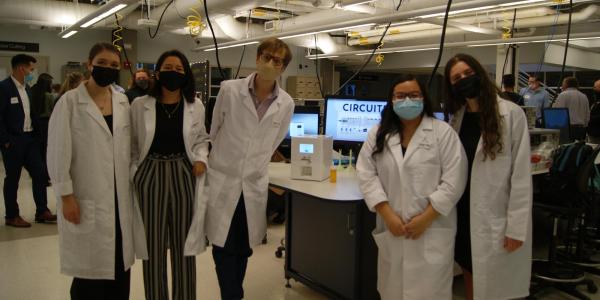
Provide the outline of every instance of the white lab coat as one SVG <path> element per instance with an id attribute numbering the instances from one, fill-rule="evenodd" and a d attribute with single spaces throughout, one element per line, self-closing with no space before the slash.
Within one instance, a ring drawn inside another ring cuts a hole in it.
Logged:
<path id="1" fill-rule="evenodd" d="M 483 162 L 483 145 L 480 137 L 472 167 L 470 187 L 470 213 L 474 299 L 490 300 L 499 299 L 510 299 L 526 297 L 529 293 L 531 270 L 532 232 L 532 182 L 530 166 L 530 141 L 526 119 L 522 108 L 511 102 L 498 98 L 499 113 L 501 117 L 503 151 L 496 155 L 495 161 L 488 158 Z M 525 242 L 523 246 L 512 253 L 508 253 L 503 246 L 505 236 Z M 459 133 L 465 108 L 463 107 L 453 117 L 449 123 Z"/>
<path id="2" fill-rule="evenodd" d="M 56 105 L 50 119 L 47 159 L 49 173 L 57 199 L 60 259 L 62 273 L 71 276 L 90 279 L 114 279 L 115 257 L 115 181 L 117 189 L 120 226 L 122 231 L 123 255 L 125 270 L 129 269 L 135 259 L 134 254 L 140 257 L 147 254 L 142 221 L 139 217 L 139 210 L 132 200 L 129 179 L 130 125 L 129 104 L 126 96 L 113 90 L 112 95 L 113 117 L 113 135 L 110 131 L 100 111 L 88 93 L 84 83 L 79 87 L 66 93 Z M 80 209 L 80 224 L 73 224 L 63 218 L 61 195 L 74 194 Z"/>
<path id="3" fill-rule="evenodd" d="M 449 125 L 439 120 L 424 116 L 409 144 L 405 156 L 402 152 L 399 134 L 389 135 L 382 152 L 372 157 L 379 125 L 372 128 L 359 154 L 357 169 L 360 187 L 369 210 L 375 211 L 375 206 L 381 202 L 388 201 L 393 210 L 407 223 L 415 216 L 421 214 L 430 203 L 440 215 L 418 240 L 412 240 L 393 236 L 387 229 L 382 218 L 378 214 L 376 228 L 373 233 L 378 249 L 378 290 L 383 300 L 411 299 L 452 299 L 452 293 L 454 240 L 456 231 L 456 216 L 455 205 L 465 189 L 467 173 L 467 162 L 464 150 L 457 135 Z"/>
<path id="4" fill-rule="evenodd" d="M 131 112 L 132 118 L 132 127 L 131 176 L 132 182 L 139 166 L 144 160 L 148 154 L 154 138 L 156 126 L 156 99 L 150 95 L 146 95 L 135 99 L 132 104 Z M 205 117 L 205 110 L 201 100 L 196 98 L 193 104 L 184 100 L 183 133 L 183 137 L 187 156 L 191 164 L 197 161 L 204 162 L 207 166 L 208 144 L 208 135 L 206 132 L 204 123 Z M 206 173 L 196 178 L 194 198 L 195 198 L 193 219 L 189 229 L 184 248 L 184 255 L 191 256 L 199 254 L 205 251 L 206 246 L 205 241 L 204 224 L 206 211 L 206 197 L 203 197 L 205 177 Z M 136 205 L 138 202 L 137 197 L 134 195 Z"/>
<path id="5" fill-rule="evenodd" d="M 232 218 L 240 196 L 243 192 L 247 216 L 250 247 L 260 244 L 266 233 L 266 210 L 268 190 L 268 164 L 272 155 L 287 133 L 294 108 L 294 101 L 283 89 L 279 88 L 278 96 L 270 106 L 260 122 L 248 87 L 251 79 L 256 76 L 250 76 L 244 79 L 221 82 L 221 88 L 214 108 L 210 135 L 212 148 L 209 158 L 208 185 L 208 209 L 206 221 L 207 236 L 214 245 L 223 247 L 227 237 Z"/>

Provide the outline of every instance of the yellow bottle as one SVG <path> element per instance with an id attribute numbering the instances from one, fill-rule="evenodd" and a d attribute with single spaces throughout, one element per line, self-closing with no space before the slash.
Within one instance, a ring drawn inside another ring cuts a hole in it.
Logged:
<path id="1" fill-rule="evenodd" d="M 336 183 L 337 179 L 337 170 L 334 164 L 332 162 L 332 165 L 330 167 L 330 176 L 329 178 L 331 183 Z"/>

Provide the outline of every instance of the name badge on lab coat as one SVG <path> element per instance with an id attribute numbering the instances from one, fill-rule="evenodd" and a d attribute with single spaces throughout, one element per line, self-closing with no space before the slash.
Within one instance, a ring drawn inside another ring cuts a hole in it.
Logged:
<path id="1" fill-rule="evenodd" d="M 17 97 L 11 97 L 10 102 L 12 104 L 18 104 L 19 102 Z"/>

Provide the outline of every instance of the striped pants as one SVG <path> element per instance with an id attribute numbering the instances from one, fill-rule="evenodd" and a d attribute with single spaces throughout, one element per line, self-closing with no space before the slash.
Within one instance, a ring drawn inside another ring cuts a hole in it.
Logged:
<path id="1" fill-rule="evenodd" d="M 192 173 L 192 166 L 184 154 L 165 157 L 161 155 L 150 154 L 141 164 L 134 178 L 134 183 L 144 222 L 147 241 L 149 260 L 143 260 L 143 271 L 145 294 L 147 300 L 157 299 L 162 300 L 168 299 L 167 271 L 167 263 L 166 258 L 168 245 L 170 245 L 172 277 L 172 300 L 191 300 L 196 299 L 196 280 L 195 257 L 184 257 L 184 246 L 186 237 L 192 221 L 194 202 L 194 177 Z"/>

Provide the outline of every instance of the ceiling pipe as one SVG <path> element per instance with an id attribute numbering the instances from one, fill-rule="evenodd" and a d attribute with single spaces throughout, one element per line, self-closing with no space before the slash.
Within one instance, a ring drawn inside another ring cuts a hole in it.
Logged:
<path id="1" fill-rule="evenodd" d="M 496 19 L 499 23 L 504 20 L 512 21 L 512 12 L 509 17 L 508 14 L 499 13 L 487 14 L 484 13 L 473 16 L 466 17 L 452 18 L 450 20 L 466 24 L 478 24 L 492 22 Z M 441 27 L 438 25 L 419 23 L 407 25 L 391 26 L 388 31 L 388 34 L 396 34 L 402 32 L 408 32 L 425 30 L 436 29 Z M 517 10 L 517 19 L 546 16 L 555 13 L 555 11 L 547 7 L 538 7 L 536 8 Z M 354 31 L 350 33 L 350 37 L 354 38 L 363 37 L 381 36 L 383 34 L 385 27 L 381 26 L 380 28 L 366 31 L 359 31 L 361 32 Z"/>
<path id="2" fill-rule="evenodd" d="M 376 23 L 391 22 L 399 20 L 404 20 L 428 14 L 439 13 L 443 12 L 446 8 L 445 4 L 418 9 L 411 9 L 409 4 L 416 3 L 418 1 L 412 1 L 401 7 L 399 12 L 386 13 L 379 15 L 368 17 L 357 17 L 350 20 L 340 20 L 336 14 L 336 23 L 331 23 L 331 12 L 327 11 L 328 15 L 325 20 L 321 18 L 312 23 L 299 22 L 300 19 L 305 20 L 303 17 L 317 14 L 320 12 L 283 20 L 283 22 L 289 22 L 292 28 L 282 26 L 282 32 L 274 33 L 232 42 L 222 43 L 218 46 L 234 46 L 243 43 L 258 41 L 270 37 L 281 37 L 293 35 L 304 34 L 312 32 L 320 32 L 333 29 L 361 25 L 369 23 Z M 473 0 L 458 3 L 452 7 L 457 10 L 479 8 L 479 7 L 489 5 L 497 5 L 520 1 L 485 0 Z M 195 51 L 199 51 L 211 48 L 213 46 L 204 46 L 193 49 Z M 445 3 L 445 1 L 436 1 L 423 1 L 419 2 L 440 3 Z M 295 24 L 291 23 L 291 20 L 295 20 Z"/>
<path id="3" fill-rule="evenodd" d="M 499 39 L 477 40 L 458 42 L 449 42 L 444 44 L 445 49 L 446 48 L 474 46 L 494 46 L 510 44 L 532 43 L 536 42 L 540 43 L 545 42 L 560 42 L 566 40 L 566 34 L 557 34 L 549 41 L 547 35 L 539 36 L 518 37 L 507 39 Z M 439 43 L 433 44 L 426 44 L 410 46 L 393 47 L 385 48 L 376 51 L 375 54 L 379 54 L 409 52 L 416 52 L 430 50 L 439 50 Z M 600 39 L 600 32 L 588 32 L 582 33 L 571 34 L 570 38 L 573 40 L 580 39 Z M 327 55 L 335 56 L 366 55 L 371 54 L 372 50 L 357 50 L 359 51 L 336 52 Z M 315 55 L 309 55 L 305 58 L 313 58 Z"/>
<path id="4" fill-rule="evenodd" d="M 562 25 L 568 23 L 568 14 L 561 14 L 557 19 L 554 15 L 550 15 L 542 17 L 535 17 L 523 19 L 516 19 L 514 27 L 518 29 L 529 27 L 552 26 L 556 20 L 557 25 Z M 436 29 L 408 32 L 402 32 L 398 30 L 390 31 L 391 34 L 386 34 L 384 41 L 387 42 L 395 42 L 421 38 L 426 38 L 435 36 L 439 36 L 441 28 Z M 572 22 L 573 24 L 585 21 L 597 13 L 600 8 L 596 5 L 590 5 L 578 12 L 572 14 Z M 378 43 L 381 36 L 371 36 L 367 38 L 353 38 L 348 41 L 348 46 L 367 45 Z M 463 34 L 464 30 L 453 28 L 448 28 L 446 32 L 447 35 Z M 494 24 L 499 22 L 488 22 L 482 24 L 481 28 L 494 29 Z"/>

